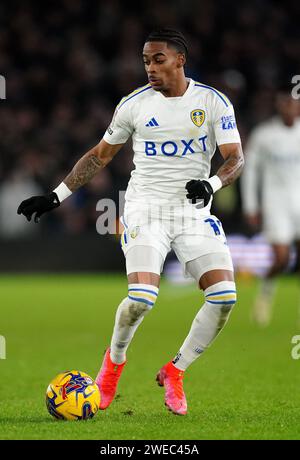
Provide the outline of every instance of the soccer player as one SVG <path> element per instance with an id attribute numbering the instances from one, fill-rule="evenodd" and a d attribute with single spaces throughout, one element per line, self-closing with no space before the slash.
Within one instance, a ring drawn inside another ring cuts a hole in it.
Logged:
<path id="1" fill-rule="evenodd" d="M 222 187 L 229 185 L 240 175 L 244 160 L 232 105 L 225 95 L 208 85 L 196 82 L 185 76 L 184 67 L 187 55 L 187 46 L 184 36 L 179 32 L 169 29 L 161 29 L 150 34 L 144 43 L 143 58 L 149 83 L 123 98 L 117 106 L 111 123 L 99 144 L 85 154 L 59 186 L 47 196 L 31 198 L 22 202 L 18 210 L 30 220 L 34 212 L 36 221 L 45 212 L 55 208 L 73 192 L 86 183 L 107 165 L 132 135 L 135 168 L 132 172 L 125 197 L 126 201 L 123 217 L 124 229 L 122 237 L 122 245 L 125 256 L 128 281 L 128 296 L 122 300 L 117 310 L 111 343 L 105 354 L 102 366 L 96 379 L 101 393 L 101 409 L 106 409 L 114 399 L 119 379 L 126 363 L 126 352 L 135 332 L 147 313 L 151 311 L 158 296 L 160 277 L 166 255 L 172 248 L 188 273 L 194 277 L 200 289 L 204 291 L 205 302 L 193 321 L 191 328 L 177 355 L 160 369 L 156 378 L 159 385 L 165 387 L 165 404 L 174 414 L 187 414 L 187 405 L 183 387 L 184 372 L 207 348 L 224 326 L 236 301 L 236 291 L 232 262 L 221 223 L 210 211 L 213 194 Z M 215 176 L 209 177 L 212 157 L 217 143 L 225 161 Z"/>
<path id="2" fill-rule="evenodd" d="M 272 265 L 262 282 L 258 296 L 254 304 L 252 314 L 254 320 L 262 326 L 267 326 L 270 322 L 272 314 L 272 301 L 274 296 L 275 282 L 276 277 L 286 269 L 288 264 L 291 244 L 294 242 L 298 251 L 298 261 L 300 252 L 300 208 L 299 204 L 300 188 L 300 133 L 299 102 L 291 96 L 291 92 L 286 90 L 279 90 L 276 96 L 276 103 L 277 115 L 256 127 L 253 131 L 247 144 L 245 169 L 242 178 L 242 187 L 243 209 L 247 223 L 256 231 L 262 223 L 263 234 L 272 246 L 274 256 Z"/>

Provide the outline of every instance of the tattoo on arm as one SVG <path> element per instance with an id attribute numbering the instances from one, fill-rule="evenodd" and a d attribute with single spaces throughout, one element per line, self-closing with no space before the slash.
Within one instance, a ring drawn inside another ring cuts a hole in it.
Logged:
<path id="1" fill-rule="evenodd" d="M 235 181 L 240 175 L 244 165 L 244 159 L 242 153 L 238 153 L 229 156 L 222 165 L 217 172 L 217 174 L 221 180 L 224 187 L 229 185 Z"/>
<path id="2" fill-rule="evenodd" d="M 71 172 L 63 181 L 66 185 L 72 192 L 76 190 L 83 185 L 90 181 L 98 172 L 101 169 L 105 166 L 99 158 L 93 153 L 89 152 L 81 158 L 75 165 Z"/>

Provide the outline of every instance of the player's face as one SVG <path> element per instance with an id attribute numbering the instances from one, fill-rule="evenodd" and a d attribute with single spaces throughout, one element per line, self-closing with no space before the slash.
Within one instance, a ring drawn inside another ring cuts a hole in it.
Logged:
<path id="1" fill-rule="evenodd" d="M 171 84 L 173 84 L 177 77 L 180 70 L 183 66 L 185 61 L 184 55 L 180 53 L 173 47 L 168 47 L 167 42 L 146 42 L 143 51 L 143 57 L 146 73 L 147 73 L 149 82 L 154 90 L 159 91 L 168 90 Z"/>
<path id="2" fill-rule="evenodd" d="M 276 102 L 277 110 L 280 115 L 284 121 L 287 125 L 292 125 L 297 117 L 300 115 L 300 105 L 298 100 L 293 99 L 291 95 L 287 93 L 279 93 L 277 97 Z"/>

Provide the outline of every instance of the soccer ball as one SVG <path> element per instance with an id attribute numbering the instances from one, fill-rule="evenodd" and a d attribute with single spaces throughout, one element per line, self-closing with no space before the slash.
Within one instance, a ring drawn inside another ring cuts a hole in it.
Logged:
<path id="1" fill-rule="evenodd" d="M 99 409 L 100 403 L 100 393 L 98 387 L 91 377 L 85 373 L 80 371 L 73 370 L 58 374 L 50 383 L 46 392 L 46 404 L 49 412 L 54 418 L 65 420 L 85 420 L 93 417 Z"/>

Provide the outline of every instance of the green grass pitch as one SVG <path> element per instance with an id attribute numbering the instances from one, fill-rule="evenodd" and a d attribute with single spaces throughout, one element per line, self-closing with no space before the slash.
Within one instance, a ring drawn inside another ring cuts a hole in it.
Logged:
<path id="1" fill-rule="evenodd" d="M 189 410 L 187 417 L 175 416 L 166 410 L 163 401 L 163 390 L 156 385 L 155 376 L 158 369 L 176 354 L 189 329 L 192 320 L 202 303 L 202 293 L 193 286 L 174 286 L 162 280 L 158 302 L 138 330 L 127 355 L 128 363 L 119 384 L 119 395 L 108 410 L 99 412 L 92 420 L 81 422 L 66 422 L 53 420 L 45 408 L 45 391 L 49 382 L 57 373 L 69 369 L 83 370 L 92 376 L 97 374 L 102 358 L 102 354 L 110 339 L 116 307 L 127 292 L 126 276 L 81 275 L 5 276 L 0 276 L 1 303 L 0 334 L 6 337 L 7 358 L 0 361 L 0 439 L 95 439 L 102 440 L 125 439 L 179 439 L 300 439 L 300 360 L 292 360 L 292 336 L 299 334 L 298 311 L 299 287 L 296 278 L 282 277 L 279 281 L 272 324 L 267 329 L 261 329 L 249 321 L 249 312 L 257 290 L 257 282 L 253 280 L 238 280 L 238 302 L 225 329 L 208 350 L 185 373 L 185 387 Z"/>

